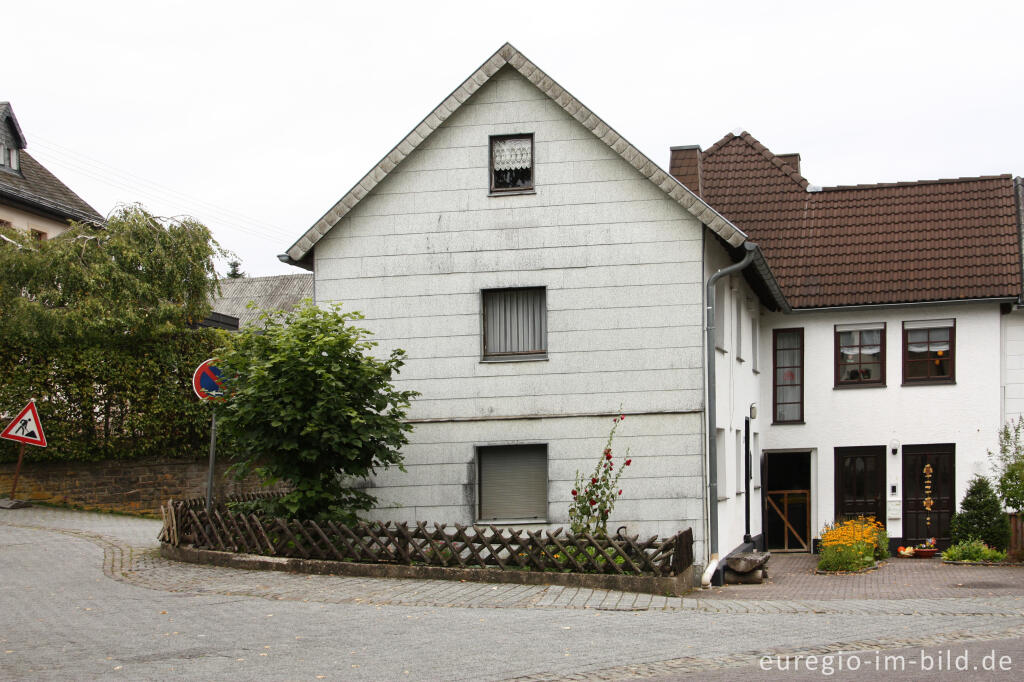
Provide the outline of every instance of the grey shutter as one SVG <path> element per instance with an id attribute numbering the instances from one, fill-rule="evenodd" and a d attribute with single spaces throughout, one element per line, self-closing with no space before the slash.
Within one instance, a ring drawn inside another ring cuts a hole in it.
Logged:
<path id="1" fill-rule="evenodd" d="M 488 290 L 483 293 L 484 313 L 485 356 L 508 355 L 542 354 L 546 352 L 546 305 L 544 288 L 520 288 L 516 289 Z"/>
<path id="2" fill-rule="evenodd" d="M 524 445 L 520 446 L 490 446 L 478 448 L 479 468 L 479 515 L 481 521 L 506 520 L 524 520 L 528 519 L 547 520 L 547 445 Z"/>

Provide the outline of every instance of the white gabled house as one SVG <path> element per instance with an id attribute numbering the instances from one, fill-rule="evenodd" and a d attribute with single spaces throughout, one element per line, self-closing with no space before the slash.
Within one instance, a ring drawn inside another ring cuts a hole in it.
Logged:
<path id="1" fill-rule="evenodd" d="M 505 44 L 456 89 L 280 257 L 314 272 L 316 301 L 361 311 L 383 354 L 402 347 L 409 355 L 397 384 L 421 392 L 408 415 L 416 427 L 404 452 L 407 472 L 385 471 L 372 479 L 380 520 L 566 525 L 575 472 L 592 470 L 616 415 L 626 414 L 615 449 L 630 448 L 635 463 L 622 479 L 623 494 L 609 525 L 642 534 L 668 534 L 692 526 L 698 564 L 742 547 L 808 550 L 823 523 L 847 514 L 870 513 L 885 519 L 894 541 L 942 534 L 970 476 L 981 470 L 1007 410 L 1024 407 L 1024 326 L 1012 311 L 1021 294 L 1020 216 L 1009 176 L 820 190 L 799 175 L 799 155 L 776 156 L 747 134 L 728 136 L 711 148 L 673 147 L 667 174 L 509 44 Z M 931 464 L 932 513 L 923 514 L 924 466 Z M 717 300 L 715 324 L 705 324 L 708 291 Z"/>
<path id="2" fill-rule="evenodd" d="M 627 415 L 615 448 L 630 448 L 635 462 L 621 482 L 624 492 L 611 523 L 632 533 L 667 534 L 692 526 L 698 558 L 706 555 L 703 288 L 711 269 L 740 259 L 747 239 L 743 233 L 644 155 L 507 43 L 483 64 L 287 251 L 287 260 L 313 270 L 317 303 L 343 302 L 347 308 L 362 311 L 383 352 L 401 346 L 409 357 L 397 383 L 422 394 L 409 411 L 416 428 L 404 453 L 408 473 L 386 472 L 373 479 L 379 519 L 565 525 L 576 470 L 591 471 L 617 414 Z M 786 305 L 759 250 L 745 276 L 731 281 L 756 308 Z"/>

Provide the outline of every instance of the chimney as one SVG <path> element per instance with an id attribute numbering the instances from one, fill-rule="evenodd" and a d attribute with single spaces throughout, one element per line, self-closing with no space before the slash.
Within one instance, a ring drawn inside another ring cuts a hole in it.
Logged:
<path id="1" fill-rule="evenodd" d="M 703 192 L 702 165 L 702 151 L 698 145 L 690 145 L 686 146 L 675 146 L 670 148 L 670 174 L 698 196 L 702 196 Z"/>
<path id="2" fill-rule="evenodd" d="M 780 154 L 776 155 L 781 161 L 794 169 L 798 173 L 800 173 L 800 153 L 791 153 L 789 154 Z"/>

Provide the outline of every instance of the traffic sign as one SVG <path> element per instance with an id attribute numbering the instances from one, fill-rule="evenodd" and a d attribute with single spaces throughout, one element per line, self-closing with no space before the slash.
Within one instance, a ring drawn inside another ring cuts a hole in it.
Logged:
<path id="1" fill-rule="evenodd" d="M 5 429 L 0 434 L 0 438 L 8 439 L 22 443 L 43 447 L 47 444 L 38 413 L 33 398 Z"/>
<path id="2" fill-rule="evenodd" d="M 215 357 L 203 362 L 195 371 L 193 377 L 193 387 L 196 394 L 199 398 L 205 400 L 222 401 L 226 400 L 224 388 L 221 378 L 222 373 L 220 369 L 214 365 Z"/>

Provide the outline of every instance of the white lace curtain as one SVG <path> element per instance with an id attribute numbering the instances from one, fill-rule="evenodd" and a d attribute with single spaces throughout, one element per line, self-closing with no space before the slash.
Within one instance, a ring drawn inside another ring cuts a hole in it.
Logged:
<path id="1" fill-rule="evenodd" d="M 527 138 L 518 139 L 497 140 L 493 141 L 493 165 L 495 171 L 532 168 L 532 147 L 531 140 Z"/>

